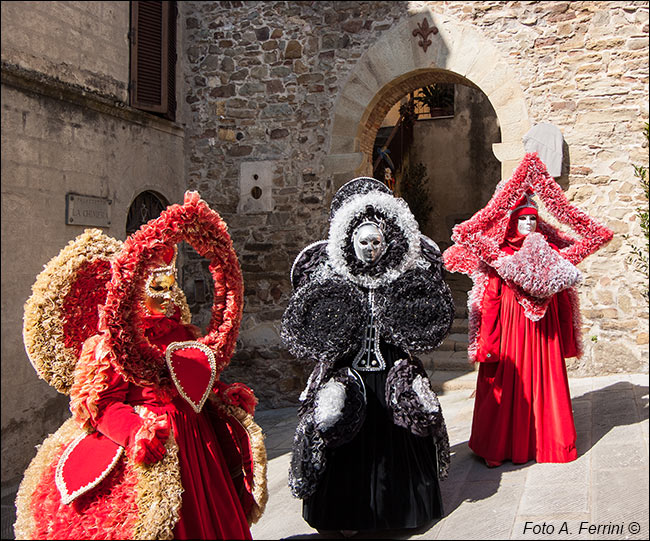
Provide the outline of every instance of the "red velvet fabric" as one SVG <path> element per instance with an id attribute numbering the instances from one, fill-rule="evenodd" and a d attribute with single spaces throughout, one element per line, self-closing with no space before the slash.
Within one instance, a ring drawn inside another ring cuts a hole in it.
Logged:
<path id="1" fill-rule="evenodd" d="M 142 421 L 133 408 L 141 404 L 156 415 L 167 414 L 179 451 L 180 474 L 183 489 L 180 516 L 174 530 L 174 539 L 251 539 L 251 534 L 245 514 L 222 451 L 222 427 L 216 432 L 213 423 L 224 423 L 217 417 L 207 413 L 208 403 L 198 415 L 181 396 L 174 392 L 170 396 L 153 387 L 144 387 L 128 382 L 114 370 L 108 369 L 106 390 L 101 391 L 97 403 L 98 415 L 90 420 L 95 428 L 117 443 L 128 445 Z M 54 526 L 49 526 L 47 538 L 81 539 L 77 524 L 93 521 L 97 524 L 97 538 L 101 538 L 102 521 L 112 521 L 114 517 L 113 509 L 121 504 L 111 496 L 117 494 L 131 506 L 128 512 L 129 528 L 133 528 L 135 492 L 133 476 L 124 477 L 124 461 L 120 460 L 107 479 L 68 506 L 60 507 L 64 521 L 54 520 Z M 153 318 L 145 323 L 145 335 L 163 349 L 172 341 L 193 340 L 191 332 L 177 321 L 164 318 Z M 60 499 L 54 482 L 43 479 L 34 501 L 51 502 L 56 507 Z M 54 519 L 48 511 L 41 522 L 46 526 Z M 224 441 L 225 448 L 232 454 L 233 441 Z M 52 478 L 54 465 L 46 472 L 48 479 Z M 81 516 L 92 508 L 92 517 Z M 124 538 L 129 538 L 131 530 L 127 530 Z M 126 481 L 130 484 L 123 487 L 119 484 Z M 94 500 L 101 493 L 102 499 Z"/>
<path id="2" fill-rule="evenodd" d="M 180 396 L 176 394 L 170 403 L 165 404 L 146 388 L 127 383 L 126 401 L 132 405 L 144 405 L 158 415 L 167 412 L 179 450 L 179 457 L 183 490 L 180 518 L 174 530 L 174 537 L 179 539 L 251 539 L 250 530 L 221 449 L 220 443 L 205 411 L 196 414 L 189 404 Z M 174 319 L 156 318 L 157 324 L 148 326 L 145 335 L 153 343 L 164 349 L 172 341 L 194 340 L 191 332 Z"/>
<path id="3" fill-rule="evenodd" d="M 176 380 L 184 392 L 196 405 L 200 404 L 205 395 L 210 391 L 209 385 L 211 377 L 212 371 L 208 358 L 205 352 L 195 347 L 188 347 L 171 352 L 170 363 L 175 375 Z"/>
<path id="4" fill-rule="evenodd" d="M 136 502 L 138 477 L 133 467 L 129 462 L 120 460 L 102 483 L 90 491 L 78 497 L 70 505 L 63 505 L 55 481 L 56 466 L 64 449 L 62 447 L 59 453 L 55 455 L 53 461 L 44 471 L 30 501 L 30 509 L 35 522 L 30 539 L 59 539 L 64 540 L 87 539 L 133 539 L 138 518 L 138 510 Z"/>
<path id="5" fill-rule="evenodd" d="M 524 463 L 530 460 L 541 462 L 568 462 L 577 458 L 576 439 L 566 368 L 564 358 L 577 354 L 577 346 L 572 323 L 572 313 L 567 291 L 562 291 L 553 297 L 543 318 L 535 322 L 527 318 L 514 293 L 495 272 L 491 271 L 483 298 L 481 327 L 478 339 L 477 360 L 482 362 L 479 369 L 471 436 L 468 445 L 475 453 L 491 462 L 501 462 L 508 459 L 515 463 Z M 517 248 L 517 240 L 512 234 L 501 249 L 512 254 Z"/>
<path id="6" fill-rule="evenodd" d="M 80 495 L 91 489 L 91 485 L 100 477 L 106 477 L 114 465 L 113 461 L 120 452 L 120 447 L 97 431 L 82 438 L 69 453 L 66 460 L 60 464 L 62 480 L 65 486 L 58 488 L 67 492 L 66 496 L 70 497 L 78 490 Z M 94 460 L 88 460 L 88 456 L 92 456 Z"/>

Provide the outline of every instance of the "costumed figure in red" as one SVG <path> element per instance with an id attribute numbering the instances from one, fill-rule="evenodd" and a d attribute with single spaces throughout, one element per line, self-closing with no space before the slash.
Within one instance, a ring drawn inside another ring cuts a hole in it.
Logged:
<path id="1" fill-rule="evenodd" d="M 447 270 L 469 274 L 474 283 L 468 299 L 469 317 L 469 360 L 480 363 L 469 447 L 492 468 L 507 460 L 521 464 L 529 461 L 563 463 L 577 459 L 576 439 L 565 359 L 582 355 L 579 302 L 576 287 L 582 278 L 576 265 L 611 239 L 613 232 L 570 204 L 536 153 L 528 153 L 509 181 L 500 183 L 488 204 L 470 219 L 454 227 L 452 240 L 456 243 L 444 252 L 443 259 Z M 578 234 L 578 239 L 545 221 L 539 216 L 534 196 L 538 196 L 553 216 Z"/>
<path id="2" fill-rule="evenodd" d="M 43 442 L 25 474 L 16 498 L 17 518 L 14 528 L 17 539 L 251 539 L 250 525 L 260 518 L 266 503 L 266 456 L 262 432 L 253 419 L 256 398 L 248 387 L 240 383 L 228 385 L 219 381 L 219 375 L 231 360 L 240 326 L 243 301 L 243 283 L 239 263 L 224 221 L 194 192 L 186 192 L 183 205 L 173 205 L 121 243 L 92 228 L 69 243 L 40 273 L 25 307 L 24 337 L 27 353 L 38 374 L 60 392 L 70 395 L 71 418 Z M 190 322 L 191 315 L 182 290 L 176 285 L 176 245 L 184 240 L 209 261 L 215 290 L 212 317 L 204 337 Z"/>

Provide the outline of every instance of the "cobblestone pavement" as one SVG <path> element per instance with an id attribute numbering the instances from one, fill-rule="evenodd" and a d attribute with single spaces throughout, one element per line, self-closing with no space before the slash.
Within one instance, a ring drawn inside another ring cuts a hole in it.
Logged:
<path id="1" fill-rule="evenodd" d="M 565 464 L 539 464 L 532 462 L 522 465 L 506 464 L 490 470 L 467 448 L 473 405 L 471 380 L 446 382 L 440 386 L 440 399 L 448 428 L 452 450 L 452 464 L 448 478 L 441 485 L 446 517 L 419 531 L 366 532 L 357 534 L 354 538 L 369 539 L 648 539 L 648 374 L 608 376 L 570 379 L 570 384 L 577 434 L 578 460 Z M 297 419 L 295 408 L 258 411 L 255 418 L 265 432 L 269 462 L 268 479 L 270 496 L 265 514 L 252 529 L 253 539 L 343 538 L 338 533 L 318 534 L 301 517 L 301 501 L 291 497 L 287 484 L 291 444 Z M 2 492 L 2 539 L 13 539 L 15 486 Z"/>
<path id="2" fill-rule="evenodd" d="M 648 539 L 648 374 L 622 375 L 570 379 L 570 384 L 577 434 L 578 460 L 565 464 L 539 464 L 532 462 L 519 466 L 508 462 L 499 468 L 488 469 L 468 448 L 473 406 L 472 387 L 449 382 L 442 386 L 440 397 L 452 447 L 452 462 L 449 478 L 441 483 L 445 517 L 422 531 L 361 532 L 352 538 L 380 539 Z M 253 539 L 344 538 L 335 532 L 320 535 L 301 518 L 301 501 L 291 497 L 287 484 L 291 442 L 297 419 L 295 407 L 260 412 L 255 416 L 265 432 L 269 461 L 268 477 L 270 496 L 265 514 L 252 529 Z"/>

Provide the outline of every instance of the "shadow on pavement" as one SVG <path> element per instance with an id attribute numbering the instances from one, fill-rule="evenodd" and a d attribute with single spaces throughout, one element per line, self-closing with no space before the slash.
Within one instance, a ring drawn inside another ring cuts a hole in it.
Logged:
<path id="1" fill-rule="evenodd" d="M 592 391 L 573 398 L 574 419 L 578 436 L 578 452 L 580 456 L 590 451 L 596 443 L 615 427 L 634 424 L 648 419 L 648 386 L 638 385 L 622 381 L 601 389 Z"/>
<path id="2" fill-rule="evenodd" d="M 432 528 L 440 519 L 438 519 L 420 528 L 412 529 L 369 531 L 359 532 L 351 536 L 347 537 L 338 531 L 320 531 L 319 533 L 303 534 L 287 537 L 282 539 L 396 539 L 409 539 L 413 536 L 423 534 Z"/>
<path id="3" fill-rule="evenodd" d="M 635 424 L 648 419 L 648 386 L 638 385 L 623 381 L 597 390 L 591 391 L 572 399 L 579 457 L 586 455 L 598 441 L 614 428 L 618 426 Z M 467 441 L 451 447 L 452 461 L 448 479 L 440 483 L 447 517 L 465 501 L 474 502 L 489 498 L 498 491 L 503 476 L 512 476 L 536 463 L 532 460 L 524 464 L 514 464 L 508 461 L 496 468 L 488 468 L 481 459 L 468 448 Z M 466 470 L 468 475 L 462 475 Z"/>

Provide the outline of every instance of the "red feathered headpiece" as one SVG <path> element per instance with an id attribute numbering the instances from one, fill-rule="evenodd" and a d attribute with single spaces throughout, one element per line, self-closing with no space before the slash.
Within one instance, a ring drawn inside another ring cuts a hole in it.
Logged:
<path id="1" fill-rule="evenodd" d="M 451 238 L 456 243 L 443 252 L 444 265 L 449 271 L 466 273 L 473 278 L 474 286 L 468 297 L 470 335 L 469 358 L 473 361 L 476 345 L 475 340 L 480 327 L 480 315 L 481 301 L 489 267 L 493 266 L 506 254 L 501 250 L 512 218 L 522 212 L 533 212 L 529 205 L 530 195 L 534 193 L 544 204 L 549 213 L 576 233 L 579 239 L 565 233 L 537 216 L 537 231 L 543 235 L 549 243 L 557 247 L 561 256 L 575 266 L 612 239 L 613 231 L 598 222 L 570 203 L 559 185 L 549 174 L 545 166 L 536 153 L 528 153 L 524 158 L 508 182 L 501 182 L 487 205 L 468 220 L 455 226 Z M 539 319 L 545 312 L 549 299 L 534 298 L 519 288 L 514 288 L 519 302 L 524 308 L 527 315 L 533 319 Z M 578 297 L 574 289 L 570 287 L 569 292 L 576 307 L 574 317 L 579 318 Z M 577 318 L 573 325 L 579 329 L 579 322 Z"/>
<path id="2" fill-rule="evenodd" d="M 165 362 L 162 350 L 145 339 L 140 323 L 141 311 L 139 307 L 144 283 L 149 272 L 163 261 L 172 262 L 175 244 L 185 241 L 210 262 L 209 268 L 214 282 L 214 302 L 207 334 L 198 341 L 211 349 L 215 355 L 217 374 L 227 366 L 234 350 L 241 320 L 243 305 L 243 281 L 240 267 L 225 221 L 202 200 L 197 192 L 187 191 L 182 205 L 170 205 L 158 218 L 147 223 L 127 239 L 112 266 L 112 275 L 104 308 L 100 312 L 99 328 L 115 355 L 114 366 L 125 378 L 138 384 L 159 384 Z"/>
<path id="3" fill-rule="evenodd" d="M 504 240 L 512 209 L 516 208 L 521 199 L 527 192 L 536 194 L 544 204 L 546 209 L 560 222 L 568 226 L 582 238 L 577 239 L 561 231 L 538 217 L 538 229 L 549 241 L 559 248 L 563 257 L 575 265 L 609 241 L 613 235 L 613 231 L 599 223 L 570 203 L 559 185 L 548 173 L 545 166 L 535 152 L 526 155 L 512 177 L 507 182 L 498 184 L 495 193 L 486 206 L 468 220 L 455 226 L 451 238 L 456 243 L 444 252 L 443 257 L 446 268 L 453 272 L 461 272 L 471 275 L 481 261 L 491 266 L 502 254 L 500 247 Z"/>

